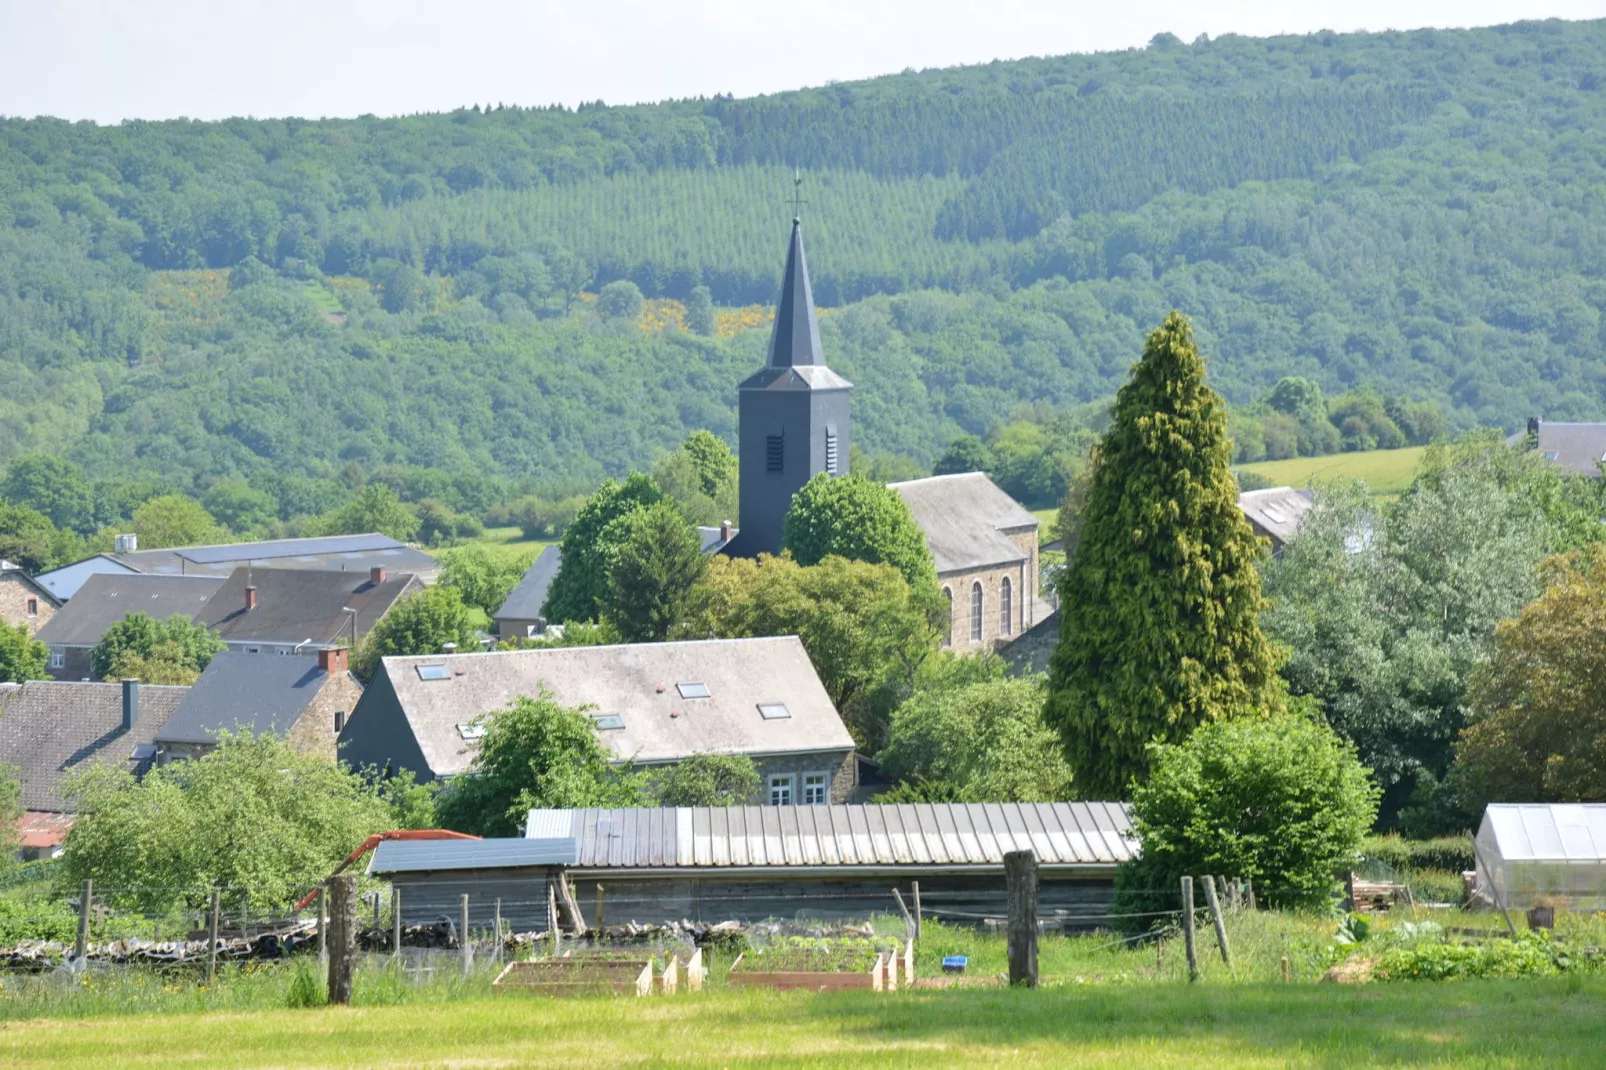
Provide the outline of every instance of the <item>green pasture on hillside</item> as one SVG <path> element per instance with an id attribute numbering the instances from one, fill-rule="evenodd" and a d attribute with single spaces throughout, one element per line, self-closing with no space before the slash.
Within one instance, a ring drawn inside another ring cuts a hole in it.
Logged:
<path id="1" fill-rule="evenodd" d="M 1238 466 L 1239 470 L 1256 473 L 1272 481 L 1274 485 L 1301 487 L 1308 485 L 1313 479 L 1360 479 L 1365 481 L 1374 495 L 1396 495 L 1407 489 L 1426 447 L 1410 447 L 1393 450 L 1380 450 L 1260 462 Z"/>
<path id="2" fill-rule="evenodd" d="M 10 1065 L 58 1066 L 190 1063 L 211 1066 L 614 1066 L 762 1067 L 838 1066 L 917 1067 L 1027 1066 L 1237 1068 L 1304 1066 L 1597 1067 L 1606 1037 L 1606 983 L 1569 980 L 1403 984 L 1357 988 L 1329 985 L 1166 986 L 1061 986 L 1042 989 L 816 993 L 724 990 L 672 997 L 484 998 L 427 1009 L 406 1005 L 10 1022 L 0 1026 L 0 1059 Z"/>

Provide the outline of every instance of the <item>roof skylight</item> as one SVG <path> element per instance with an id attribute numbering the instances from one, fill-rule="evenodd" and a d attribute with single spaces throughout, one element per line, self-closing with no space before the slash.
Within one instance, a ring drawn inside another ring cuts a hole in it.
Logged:
<path id="1" fill-rule="evenodd" d="M 423 664 L 416 667 L 418 678 L 423 681 L 444 681 L 450 678 L 449 669 L 443 664 Z"/>
<path id="2" fill-rule="evenodd" d="M 465 740 L 477 740 L 483 738 L 486 732 L 486 728 L 483 724 L 473 723 L 462 723 L 455 726 L 461 738 Z"/>
<path id="3" fill-rule="evenodd" d="M 766 720 L 790 718 L 791 714 L 787 706 L 783 703 L 760 703 L 757 707 L 762 718 Z"/>
<path id="4" fill-rule="evenodd" d="M 683 682 L 675 684 L 681 699 L 703 699 L 711 697 L 711 691 L 704 682 Z"/>
<path id="5" fill-rule="evenodd" d="M 619 730 L 625 728 L 622 716 L 617 714 L 592 715 L 595 728 L 599 730 Z"/>

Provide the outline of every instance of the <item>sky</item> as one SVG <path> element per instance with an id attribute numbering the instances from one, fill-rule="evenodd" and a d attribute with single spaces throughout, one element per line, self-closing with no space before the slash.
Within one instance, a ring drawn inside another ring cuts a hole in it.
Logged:
<path id="1" fill-rule="evenodd" d="M 895 72 L 1032 56 L 1140 47 L 1162 31 L 1190 42 L 1201 33 L 1264 36 L 1283 33 L 1480 26 L 1538 17 L 1606 18 L 1606 0 L 1149 0 L 788 0 L 567 0 L 0 0 L 0 115 L 45 115 L 113 123 L 129 118 L 397 115 L 479 104 L 630 103 L 728 92 L 746 96 Z"/>

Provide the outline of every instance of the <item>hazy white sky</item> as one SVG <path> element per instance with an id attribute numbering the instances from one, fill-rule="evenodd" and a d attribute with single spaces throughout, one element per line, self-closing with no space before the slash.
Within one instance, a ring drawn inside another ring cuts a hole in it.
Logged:
<path id="1" fill-rule="evenodd" d="M 1202 32 L 1261 36 L 1287 32 L 1489 25 L 1523 18 L 1606 18 L 1606 0 L 991 0 L 658 0 L 435 0 L 0 0 L 0 115 L 54 115 L 73 119 L 390 114 L 445 110 L 474 103 L 543 104 L 599 99 L 624 103 L 727 92 L 748 95 L 917 68 L 1070 52 L 1104 51 L 1144 45 L 1156 32 L 1170 31 L 1187 42 Z"/>

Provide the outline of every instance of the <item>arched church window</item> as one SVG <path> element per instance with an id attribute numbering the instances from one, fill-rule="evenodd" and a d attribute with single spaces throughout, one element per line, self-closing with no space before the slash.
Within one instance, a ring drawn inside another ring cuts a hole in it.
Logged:
<path id="1" fill-rule="evenodd" d="M 976 580 L 973 584 L 971 595 L 971 641 L 980 643 L 983 637 L 983 624 L 984 602 L 983 588 L 980 582 Z"/>

